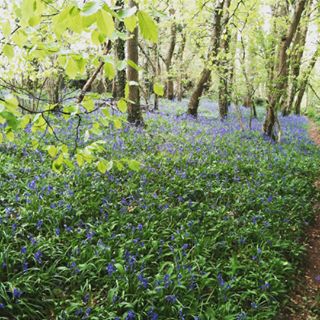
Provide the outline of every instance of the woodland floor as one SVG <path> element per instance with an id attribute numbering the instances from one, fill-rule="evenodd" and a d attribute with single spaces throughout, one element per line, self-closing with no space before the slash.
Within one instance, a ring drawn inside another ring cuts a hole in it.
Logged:
<path id="1" fill-rule="evenodd" d="M 306 253 L 304 263 L 304 269 L 302 275 L 297 280 L 298 285 L 289 298 L 289 302 L 279 316 L 278 320 L 320 320 L 320 202 L 318 202 L 313 206 L 316 214 L 314 224 L 308 228 L 306 237 L 307 241 L 306 248 Z M 320 130 L 315 123 L 311 122 L 309 133 L 313 141 L 320 147 Z M 320 190 L 320 179 L 318 178 L 315 182 L 316 189 Z"/>

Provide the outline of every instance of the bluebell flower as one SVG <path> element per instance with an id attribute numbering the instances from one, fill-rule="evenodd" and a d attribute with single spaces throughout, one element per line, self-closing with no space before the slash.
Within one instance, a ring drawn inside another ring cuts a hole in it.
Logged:
<path id="1" fill-rule="evenodd" d="M 32 190 L 35 190 L 36 188 L 36 182 L 37 181 L 33 180 L 32 181 L 28 183 L 28 187 Z"/>
<path id="2" fill-rule="evenodd" d="M 28 270 L 28 263 L 29 262 L 25 261 L 23 263 L 23 272 L 27 272 Z"/>
<path id="3" fill-rule="evenodd" d="M 13 298 L 15 299 L 19 299 L 21 297 L 22 293 L 18 288 L 14 288 L 13 291 Z"/>
<path id="4" fill-rule="evenodd" d="M 261 286 L 259 287 L 263 290 L 266 290 L 270 288 L 270 284 L 267 282 L 266 282 Z"/>
<path id="5" fill-rule="evenodd" d="M 167 295 L 165 298 L 168 302 L 174 304 L 177 300 L 176 296 L 174 295 Z"/>
<path id="6" fill-rule="evenodd" d="M 4 309 L 5 308 L 5 304 L 4 303 L 0 303 L 0 309 Z"/>
<path id="7" fill-rule="evenodd" d="M 218 283 L 222 288 L 225 284 L 225 282 L 223 278 L 221 273 L 219 273 L 217 277 L 218 281 Z"/>
<path id="8" fill-rule="evenodd" d="M 92 310 L 92 308 L 88 307 L 85 312 L 85 318 L 89 317 L 90 314 Z"/>
<path id="9" fill-rule="evenodd" d="M 43 220 L 38 220 L 36 227 L 38 230 L 41 229 L 41 228 L 43 224 Z"/>
<path id="10" fill-rule="evenodd" d="M 60 228 L 56 228 L 55 231 L 56 236 L 59 236 L 60 234 Z"/>
<path id="11" fill-rule="evenodd" d="M 141 272 L 138 276 L 138 279 L 140 283 L 140 287 L 141 286 L 146 289 L 148 286 L 148 281 L 142 274 Z"/>
<path id="12" fill-rule="evenodd" d="M 109 263 L 107 267 L 106 268 L 108 275 L 111 276 L 116 270 L 115 265 L 114 267 L 113 263 Z"/>
<path id="13" fill-rule="evenodd" d="M 85 293 L 85 295 L 82 299 L 83 303 L 86 304 L 88 303 L 90 296 L 88 292 L 86 295 Z"/>
<path id="14" fill-rule="evenodd" d="M 164 279 L 164 288 L 166 288 L 166 289 L 172 284 L 172 280 L 170 280 L 170 276 L 171 275 L 167 274 L 165 275 L 163 281 Z"/>
<path id="15" fill-rule="evenodd" d="M 179 311 L 179 319 L 181 320 L 185 320 L 184 313 L 183 315 L 183 311 L 181 308 Z"/>
<path id="16" fill-rule="evenodd" d="M 125 319 L 128 320 L 134 320 L 136 318 L 135 313 L 134 311 L 130 310 L 130 312 L 129 310 Z"/>
<path id="17" fill-rule="evenodd" d="M 82 315 L 83 311 L 81 307 L 80 309 L 76 309 L 75 311 L 75 315 L 78 316 Z"/>
<path id="18" fill-rule="evenodd" d="M 21 248 L 21 253 L 24 254 L 27 252 L 27 248 L 25 246 Z"/>
<path id="19" fill-rule="evenodd" d="M 154 311 L 154 308 L 152 308 L 148 311 L 147 316 L 148 314 L 148 319 L 153 320 L 157 320 L 159 319 L 159 315 Z"/>
<path id="20" fill-rule="evenodd" d="M 42 257 L 42 253 L 39 249 L 34 255 L 35 260 L 40 264 L 42 263 L 42 259 L 41 259 Z"/>

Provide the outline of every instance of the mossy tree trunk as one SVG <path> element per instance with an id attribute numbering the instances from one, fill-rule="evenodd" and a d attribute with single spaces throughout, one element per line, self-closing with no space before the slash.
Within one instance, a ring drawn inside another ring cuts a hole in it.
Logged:
<path id="1" fill-rule="evenodd" d="M 134 68 L 128 65 L 127 70 L 127 80 L 129 85 L 128 108 L 128 122 L 137 126 L 142 126 L 144 125 L 141 107 L 140 104 L 139 76 L 139 72 Z M 139 64 L 138 39 L 138 28 L 137 26 L 131 34 L 130 32 L 130 37 L 127 41 L 127 51 L 128 59 L 132 61 L 137 65 Z M 136 2 L 132 0 L 129 1 L 129 6 L 132 7 L 138 6 Z"/>

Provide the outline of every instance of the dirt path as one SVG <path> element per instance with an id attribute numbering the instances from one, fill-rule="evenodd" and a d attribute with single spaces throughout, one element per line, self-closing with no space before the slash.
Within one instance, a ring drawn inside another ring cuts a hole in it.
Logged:
<path id="1" fill-rule="evenodd" d="M 314 208 L 316 214 L 315 223 L 308 228 L 306 236 L 307 240 L 306 248 L 307 250 L 304 263 L 304 274 L 296 280 L 298 284 L 297 288 L 291 293 L 289 301 L 287 305 L 278 317 L 277 320 L 320 320 L 320 203 L 317 203 Z M 312 121 L 309 132 L 311 138 L 320 146 L 320 131 Z M 315 182 L 315 186 L 320 190 L 320 180 Z"/>

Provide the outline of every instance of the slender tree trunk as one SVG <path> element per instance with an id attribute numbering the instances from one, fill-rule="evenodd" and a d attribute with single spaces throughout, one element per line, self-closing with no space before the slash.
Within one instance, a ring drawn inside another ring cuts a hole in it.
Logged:
<path id="1" fill-rule="evenodd" d="M 191 116 L 197 117 L 199 102 L 203 92 L 205 84 L 208 82 L 211 74 L 211 70 L 204 68 L 201 73 L 200 78 L 192 95 L 188 106 L 188 114 L 193 115 Z"/>
<path id="2" fill-rule="evenodd" d="M 173 21 L 171 26 L 171 30 L 170 43 L 167 55 L 165 61 L 166 69 L 168 76 L 167 82 L 166 85 L 166 93 L 167 97 L 170 101 L 174 99 L 174 85 L 173 78 L 171 74 L 171 70 L 172 60 L 176 44 L 176 39 L 177 27 L 175 21 Z"/>
<path id="3" fill-rule="evenodd" d="M 277 73 L 274 78 L 273 86 L 272 90 L 269 95 L 269 103 L 267 111 L 267 115 L 264 123 L 263 128 L 264 133 L 273 138 L 275 137 L 274 132 L 274 128 L 276 124 L 277 116 L 276 117 L 277 107 L 280 105 L 281 99 L 284 95 L 287 78 L 288 66 L 288 55 L 287 51 L 291 44 L 296 32 L 300 22 L 302 14 L 305 8 L 306 4 L 308 0 L 299 0 L 296 5 L 295 12 L 287 33 L 284 37 L 281 38 L 281 43 L 279 47 L 278 60 L 276 71 Z"/>
<path id="4" fill-rule="evenodd" d="M 319 46 L 310 61 L 309 65 L 304 73 L 302 77 L 302 79 L 298 92 L 296 100 L 294 104 L 294 111 L 296 115 L 300 115 L 301 113 L 301 105 L 309 80 L 311 73 L 315 66 L 319 56 L 320 52 Z"/>
<path id="5" fill-rule="evenodd" d="M 210 79 L 211 71 L 207 66 L 209 61 L 210 62 L 215 65 L 220 43 L 221 31 L 222 27 L 221 25 L 222 13 L 224 4 L 224 0 L 218 2 L 214 11 L 213 20 L 213 31 L 211 39 L 211 47 L 207 55 L 208 59 L 201 73 L 200 78 L 191 96 L 188 107 L 188 114 L 193 115 L 191 116 L 197 117 L 198 112 L 199 102 L 204 90 L 205 86 Z"/>
<path id="6" fill-rule="evenodd" d="M 144 125 L 140 103 L 139 78 L 139 72 L 134 68 L 128 65 L 127 72 L 127 78 L 129 86 L 128 109 L 128 122 L 138 126 Z M 138 43 L 138 28 L 137 26 L 131 34 L 130 32 L 130 37 L 127 42 L 127 51 L 128 59 L 132 61 L 137 65 L 139 64 Z M 128 5 L 131 7 L 137 6 L 136 1 L 130 0 Z"/>
<path id="7" fill-rule="evenodd" d="M 229 94 L 229 88 L 230 68 L 231 62 L 229 58 L 230 47 L 231 37 L 230 31 L 228 26 L 229 14 L 229 8 L 232 0 L 225 0 L 224 5 L 224 10 L 223 23 L 222 23 L 225 28 L 222 37 L 221 43 L 220 50 L 222 57 L 218 62 L 219 68 L 218 67 L 219 73 L 219 85 L 218 100 L 220 119 L 222 120 L 226 118 L 228 114 Z"/>
<path id="8" fill-rule="evenodd" d="M 288 90 L 287 99 L 283 107 L 282 111 L 282 115 L 285 116 L 289 115 L 292 109 L 295 98 L 297 92 L 298 82 L 298 78 L 300 74 L 302 59 L 305 49 L 307 35 L 308 31 L 308 27 L 311 14 L 311 1 L 307 4 L 306 15 L 306 23 L 303 27 L 299 27 L 297 31 L 295 39 L 293 43 L 293 52 L 291 58 L 291 78 L 292 80 Z"/>
<path id="9" fill-rule="evenodd" d="M 182 80 L 183 74 L 182 76 L 183 70 L 182 72 L 183 66 L 183 59 L 186 42 L 186 35 L 184 31 L 184 29 L 181 33 L 181 42 L 178 53 L 177 58 L 178 58 L 179 70 L 177 86 L 177 95 L 178 101 L 181 101 L 183 96 L 183 85 Z"/>

